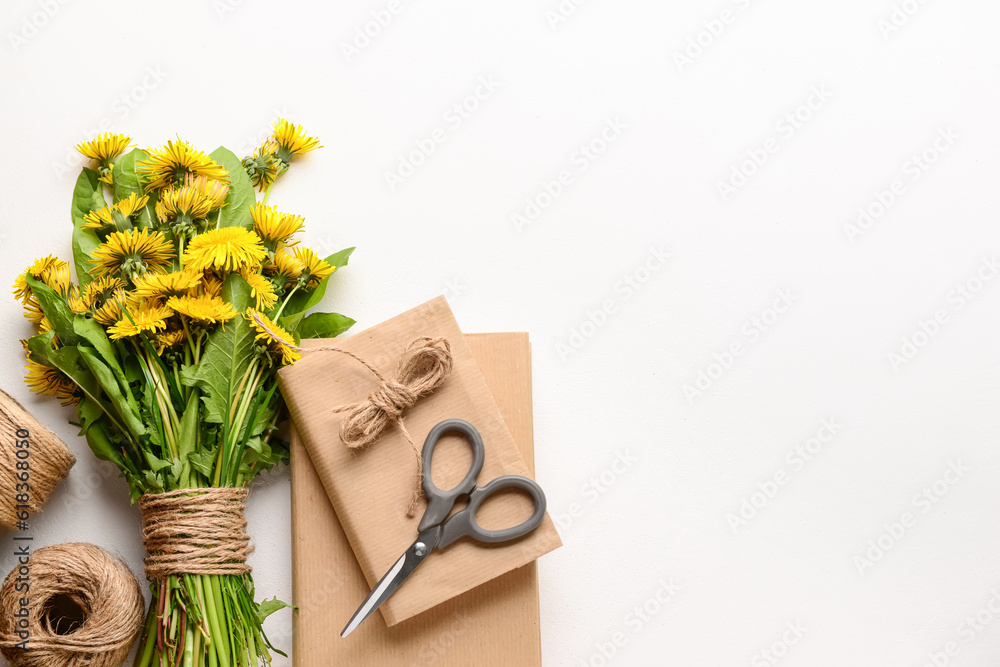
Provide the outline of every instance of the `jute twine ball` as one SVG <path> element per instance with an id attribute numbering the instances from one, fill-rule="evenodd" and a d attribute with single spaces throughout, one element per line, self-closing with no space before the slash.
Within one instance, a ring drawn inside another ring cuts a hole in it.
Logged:
<path id="1" fill-rule="evenodd" d="M 31 554 L 27 564 L 15 566 L 0 587 L 0 650 L 13 667 L 121 667 L 143 627 L 144 603 L 139 584 L 126 564 L 97 546 L 85 543 L 67 543 L 41 548 Z M 31 587 L 26 591 L 18 590 L 24 578 Z"/>
<path id="2" fill-rule="evenodd" d="M 14 399 L 0 390 L 0 524 L 10 529 L 16 528 L 19 521 L 24 519 L 23 511 L 32 514 L 39 510 L 59 482 L 64 479 L 75 462 L 75 457 L 65 444 L 51 431 L 39 423 Z"/>

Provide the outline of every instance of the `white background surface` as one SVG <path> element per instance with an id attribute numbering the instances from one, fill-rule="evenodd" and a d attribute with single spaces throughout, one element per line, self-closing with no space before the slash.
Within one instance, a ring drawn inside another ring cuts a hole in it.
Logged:
<path id="1" fill-rule="evenodd" d="M 537 466 L 567 546 L 541 561 L 542 650 L 546 665 L 923 665 L 954 641 L 952 665 L 991 666 L 1000 654 L 1000 606 L 1000 553 L 998 432 L 1000 279 L 976 284 L 977 272 L 999 249 L 996 2 L 897 2 L 915 12 L 888 36 L 878 26 L 892 17 L 895 0 L 655 2 L 588 0 L 555 26 L 547 15 L 559 2 L 400 2 L 391 22 L 350 59 L 341 50 L 388 1 L 330 4 L 252 0 L 153 3 L 8 0 L 0 13 L 1 281 L 5 285 L 34 257 L 54 252 L 69 260 L 70 190 L 82 160 L 71 148 L 105 124 L 147 146 L 180 136 L 209 151 L 221 143 L 245 155 L 278 113 L 303 124 L 326 145 L 294 166 L 270 201 L 307 219 L 306 241 L 325 251 L 359 247 L 323 305 L 357 318 L 360 330 L 445 291 L 465 331 L 528 330 L 534 343 Z M 21 381 L 20 339 L 30 332 L 12 298 L 2 308 L 0 381 L 82 456 L 34 526 L 39 544 L 86 539 L 120 553 L 141 572 L 138 515 L 126 502 L 124 485 L 95 464 L 57 404 L 30 396 Z M 258 550 L 252 559 L 260 594 L 290 598 L 288 469 L 270 475 L 255 492 L 249 514 Z M 384 176 L 439 126 L 446 140 L 393 191 Z M 571 183 L 528 225 L 518 229 L 511 217 L 565 169 Z M 852 244 L 844 227 L 896 180 L 900 195 Z M 735 193 L 723 198 L 718 184 L 765 144 L 774 150 Z M 836 435 L 802 466 L 785 456 L 816 433 L 825 418 L 838 423 Z M 889 359 L 939 310 L 947 321 L 896 369 Z M 480 76 L 499 82 L 459 124 L 448 110 L 476 91 Z M 624 128 L 593 162 L 578 154 L 610 120 Z M 290 647 L 290 614 L 283 611 L 267 624 L 275 641 Z M 765 505 L 736 531 L 727 518 L 745 499 Z M 938 486 L 934 504 L 915 497 L 944 477 L 953 461 L 966 470 Z M 743 349 L 726 370 L 711 363 L 736 341 Z M 690 38 L 707 45 L 693 62 L 677 66 Z M 767 499 L 751 494 L 777 473 L 786 481 Z M 667 264 L 645 274 L 651 247 L 669 251 Z M 715 376 L 698 397 L 684 396 L 702 370 Z M 908 511 L 913 519 L 898 539 L 882 535 Z M 782 289 L 794 304 L 778 316 L 768 311 Z M 885 554 L 869 566 L 858 562 L 880 538 Z M 731 21 L 714 37 L 704 30 L 725 9 Z M 655 602 L 663 579 L 680 589 L 667 603 Z M 803 109 L 813 89 L 826 89 L 830 98 Z M 934 155 L 940 131 L 954 134 L 947 151 Z M 922 169 L 911 160 L 928 149 L 935 162 Z M 586 324 L 609 301 L 613 312 Z M 770 324 L 753 336 L 754 317 Z M 614 467 L 619 452 L 635 460 Z"/>

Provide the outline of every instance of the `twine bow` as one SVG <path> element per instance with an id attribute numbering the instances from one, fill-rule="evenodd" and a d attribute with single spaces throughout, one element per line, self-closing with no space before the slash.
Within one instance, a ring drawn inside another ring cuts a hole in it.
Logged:
<path id="1" fill-rule="evenodd" d="M 452 369 L 453 361 L 448 341 L 442 338 L 418 337 L 411 342 L 400 358 L 391 377 L 385 378 L 376 368 L 352 354 L 350 355 L 365 365 L 380 381 L 380 386 L 362 401 L 333 408 L 334 413 L 347 412 L 351 413 L 341 422 L 340 434 L 343 444 L 352 449 L 364 448 L 372 444 L 391 423 L 395 423 L 414 452 L 416 460 L 416 486 L 409 500 L 406 515 L 412 517 L 422 492 L 422 456 L 404 424 L 403 413 L 415 404 L 419 398 L 428 394 L 441 385 Z M 346 352 L 337 348 L 327 348 L 332 350 Z M 317 352 L 325 348 L 312 348 Z"/>
<path id="2" fill-rule="evenodd" d="M 388 379 L 369 362 L 349 351 L 333 346 L 326 346 L 305 348 L 290 343 L 271 331 L 267 324 L 254 313 L 252 317 L 274 342 L 303 354 L 324 351 L 338 352 L 352 358 L 367 368 L 381 383 L 366 399 L 354 403 L 333 407 L 333 413 L 350 412 L 341 423 L 340 432 L 341 441 L 349 448 L 358 449 L 372 445 L 390 424 L 396 424 L 416 456 L 416 483 L 406 511 L 408 517 L 414 516 L 417 503 L 422 494 L 423 466 L 421 453 L 406 428 L 402 415 L 421 398 L 440 386 L 452 370 L 453 360 L 449 342 L 444 338 L 419 337 L 412 340 L 400 358 L 392 375 Z"/>

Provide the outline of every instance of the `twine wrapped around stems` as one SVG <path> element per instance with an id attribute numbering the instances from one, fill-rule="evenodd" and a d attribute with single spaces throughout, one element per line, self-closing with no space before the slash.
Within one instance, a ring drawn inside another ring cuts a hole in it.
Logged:
<path id="1" fill-rule="evenodd" d="M 75 462 L 75 457 L 66 445 L 50 430 L 39 423 L 13 397 L 0 390 L 0 524 L 10 529 L 16 528 L 19 521 L 18 515 L 24 504 L 29 515 L 37 512 L 48 498 L 57 484 L 64 479 Z M 19 477 L 25 471 L 27 475 Z"/>
<path id="2" fill-rule="evenodd" d="M 0 586 L 0 650 L 13 667 L 121 667 L 142 628 L 144 603 L 139 583 L 126 564 L 100 548 L 87 543 L 68 543 L 40 548 L 31 554 L 28 564 L 15 567 Z M 27 578 L 31 588 L 24 592 L 21 578 Z"/>
<path id="3" fill-rule="evenodd" d="M 155 580 L 177 574 L 241 575 L 252 571 L 246 560 L 252 550 L 244 512 L 248 492 L 247 488 L 211 487 L 177 490 L 163 493 L 143 495 L 138 502 L 143 518 L 142 534 L 147 554 L 145 561 L 145 572 L 150 579 Z"/>

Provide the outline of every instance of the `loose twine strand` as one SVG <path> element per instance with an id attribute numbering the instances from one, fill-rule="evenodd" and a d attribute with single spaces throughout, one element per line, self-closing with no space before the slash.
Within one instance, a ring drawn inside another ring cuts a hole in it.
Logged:
<path id="1" fill-rule="evenodd" d="M 241 575 L 252 571 L 245 561 L 252 551 L 244 511 L 248 492 L 246 488 L 215 487 L 211 488 L 183 489 L 157 494 L 146 494 L 141 497 L 138 504 L 143 518 L 142 534 L 146 550 L 145 569 L 147 577 L 154 580 L 177 574 Z"/>
<path id="2" fill-rule="evenodd" d="M 65 444 L 51 431 L 36 421 L 15 399 L 0 390 L 0 524 L 13 530 L 18 524 L 18 505 L 27 505 L 27 510 L 31 515 L 38 511 L 56 486 L 68 473 L 75 462 L 75 457 Z M 18 479 L 19 463 L 30 468 L 25 479 Z M 27 441 L 28 447 L 19 447 L 17 443 Z M 23 485 L 30 482 L 30 488 Z"/>
<path id="3" fill-rule="evenodd" d="M 304 348 L 290 343 L 275 333 L 255 312 L 253 318 L 260 328 L 276 343 L 303 354 L 328 351 L 341 353 L 359 362 L 379 380 L 380 384 L 368 397 L 355 403 L 333 407 L 333 413 L 350 412 L 341 423 L 340 434 L 342 442 L 350 449 L 364 448 L 374 443 L 390 424 L 396 424 L 416 458 L 415 487 L 410 497 L 406 512 L 407 517 L 413 517 L 418 503 L 422 495 L 423 465 L 421 452 L 405 426 L 403 414 L 422 397 L 430 393 L 443 383 L 453 368 L 453 359 L 449 342 L 444 338 L 419 337 L 412 340 L 400 358 L 391 376 L 387 378 L 369 362 L 350 351 L 334 346 L 323 346 Z"/>
<path id="4" fill-rule="evenodd" d="M 41 548 L 30 555 L 30 588 L 26 593 L 17 589 L 22 565 L 14 567 L 0 587 L 0 650 L 13 667 L 121 667 L 142 628 L 144 604 L 139 583 L 124 562 L 96 546 L 84 543 L 66 543 Z M 78 607 L 79 615 L 68 616 L 60 604 Z M 27 650 L 22 650 L 24 638 L 19 631 L 27 635 Z M 22 608 L 20 598 L 27 598 L 27 606 Z M 26 610 L 27 616 L 14 616 L 22 610 Z M 68 624 L 80 620 L 75 627 Z"/>

